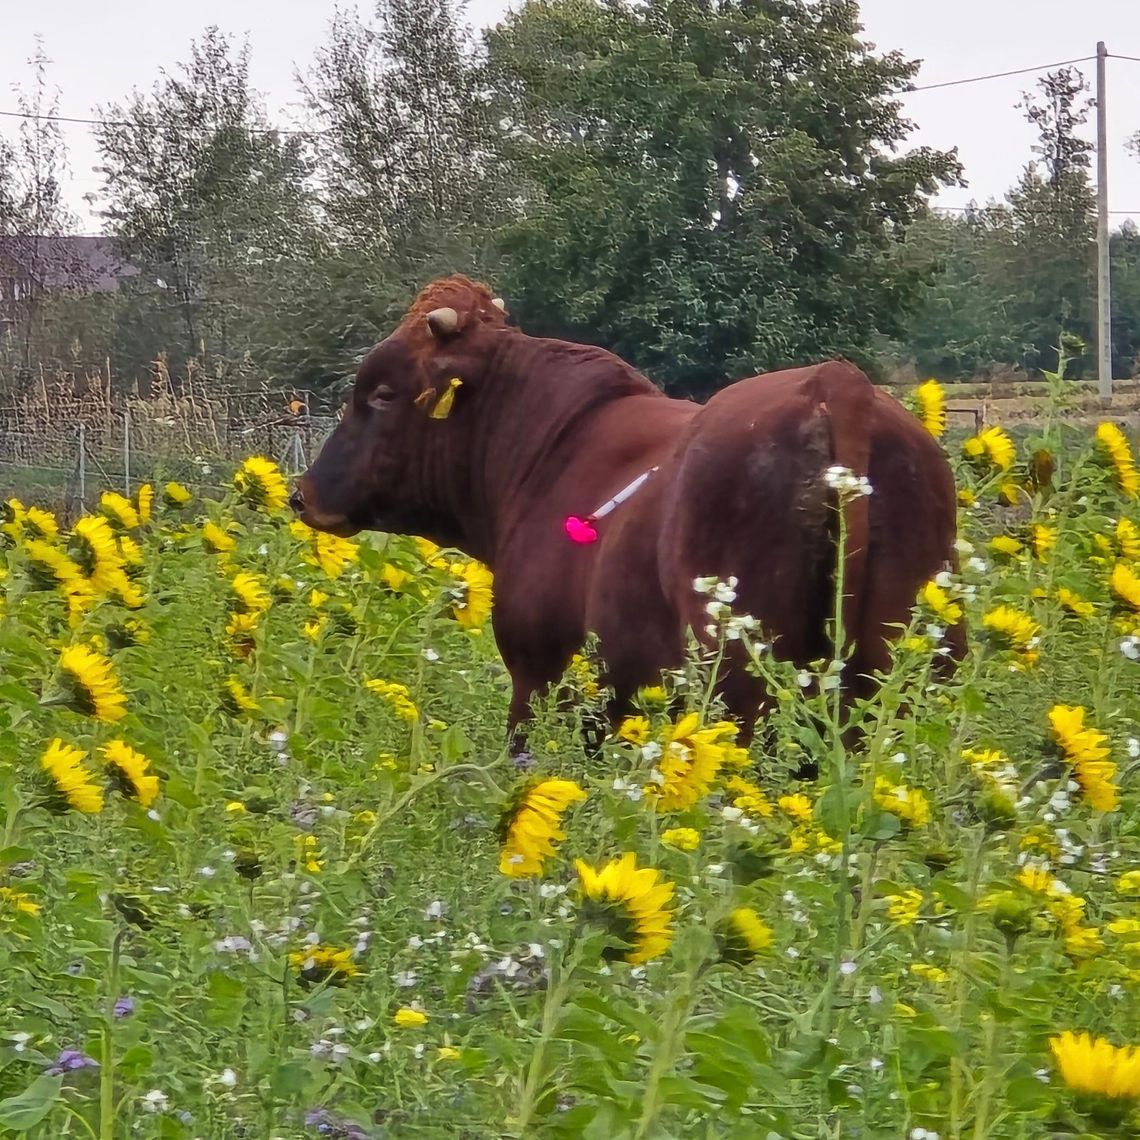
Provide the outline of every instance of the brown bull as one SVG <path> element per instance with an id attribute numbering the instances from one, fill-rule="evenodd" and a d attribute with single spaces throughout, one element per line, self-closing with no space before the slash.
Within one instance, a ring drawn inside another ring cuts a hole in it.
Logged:
<path id="1" fill-rule="evenodd" d="M 483 287 L 459 276 L 434 282 L 421 293 L 398 328 L 370 351 L 360 367 L 346 413 L 293 495 L 292 506 L 308 525 L 344 536 L 367 529 L 421 535 L 488 563 L 495 575 L 494 631 L 513 684 L 510 726 L 526 718 L 532 697 L 558 679 L 589 631 L 595 633 L 619 710 L 640 686 L 659 681 L 661 670 L 682 664 L 688 629 L 707 641 L 707 599 L 693 588 L 697 576 L 739 579 L 734 609 L 758 619 L 777 656 L 801 664 L 833 654 L 824 629 L 834 601 L 836 497 L 823 476 L 835 464 L 869 479 L 874 493 L 847 503 L 844 632 L 854 647 L 843 680 L 850 691 L 889 662 L 888 640 L 907 622 L 920 585 L 954 561 L 955 491 L 951 471 L 938 445 L 918 422 L 851 364 L 837 361 L 742 380 L 717 393 L 705 406 L 670 398 L 622 360 L 599 348 L 528 336 L 507 326 L 501 302 Z M 721 685 L 730 711 L 749 730 L 765 694 L 739 665 L 727 670 Z M 629 497 L 605 513 L 597 509 L 629 489 Z M 962 648 L 962 630 L 948 634 L 954 651 Z"/>

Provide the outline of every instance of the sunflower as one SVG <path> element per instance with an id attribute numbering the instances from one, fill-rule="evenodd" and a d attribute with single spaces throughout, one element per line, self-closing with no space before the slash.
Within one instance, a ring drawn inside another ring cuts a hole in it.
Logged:
<path id="1" fill-rule="evenodd" d="M 100 498 L 100 509 L 109 521 L 121 530 L 131 530 L 137 528 L 140 524 L 140 519 L 138 513 L 130 500 L 124 496 L 114 491 L 104 491 Z"/>
<path id="2" fill-rule="evenodd" d="M 441 548 L 429 539 L 417 536 L 413 540 L 414 544 L 419 555 L 425 565 L 430 568 L 440 570 L 446 569 L 447 562 L 440 556 Z"/>
<path id="3" fill-rule="evenodd" d="M 171 481 L 166 483 L 163 489 L 164 502 L 169 506 L 177 508 L 185 506 L 192 499 L 192 493 L 187 487 L 177 482 Z"/>
<path id="4" fill-rule="evenodd" d="M 790 819 L 799 824 L 809 824 L 813 818 L 814 808 L 810 798 L 802 793 L 793 794 L 780 796 L 777 801 L 778 808 Z"/>
<path id="5" fill-rule="evenodd" d="M 137 489 L 134 506 L 141 525 L 149 522 L 153 512 L 154 490 L 153 485 L 149 483 L 144 483 Z"/>
<path id="6" fill-rule="evenodd" d="M 249 639 L 255 631 L 259 623 L 261 614 L 257 612 L 248 613 L 236 612 L 230 615 L 225 628 L 227 637 L 233 640 L 238 641 Z"/>
<path id="7" fill-rule="evenodd" d="M 1114 1046 L 1105 1038 L 1093 1038 L 1089 1033 L 1066 1031 L 1051 1038 L 1049 1044 L 1064 1081 L 1073 1091 L 1116 1099 L 1140 1099 L 1140 1046 Z"/>
<path id="8" fill-rule="evenodd" d="M 650 740 L 651 728 L 650 721 L 644 716 L 637 715 L 624 718 L 615 734 L 617 738 L 639 747 L 645 745 Z"/>
<path id="9" fill-rule="evenodd" d="M 68 688 L 72 703 L 77 710 L 106 723 L 113 723 L 125 717 L 127 698 L 120 687 L 110 660 L 99 653 L 83 645 L 73 645 L 63 650 L 60 656 L 59 667 Z"/>
<path id="10" fill-rule="evenodd" d="M 1121 558 L 1127 561 L 1140 561 L 1140 527 L 1129 519 L 1121 517 L 1115 524 L 1114 533 L 1115 544 Z"/>
<path id="11" fill-rule="evenodd" d="M 909 970 L 915 976 L 935 984 L 942 984 L 950 979 L 947 971 L 931 963 L 911 963 Z"/>
<path id="12" fill-rule="evenodd" d="M 772 817 L 774 808 L 761 788 L 754 783 L 738 775 L 733 775 L 725 783 L 725 789 L 731 799 L 732 806 L 751 816 L 765 818 Z"/>
<path id="13" fill-rule="evenodd" d="M 959 505 L 968 509 L 975 507 L 978 501 L 976 493 L 971 488 L 960 488 L 957 493 L 957 500 Z"/>
<path id="14" fill-rule="evenodd" d="M 1113 780 L 1117 767 L 1111 760 L 1106 736 L 1085 725 L 1086 710 L 1080 706 L 1054 705 L 1048 713 L 1053 735 L 1065 758 L 1073 768 L 1073 774 L 1085 797 L 1094 809 L 1105 812 L 1114 810 L 1117 805 L 1118 789 Z"/>
<path id="15" fill-rule="evenodd" d="M 639 964 L 659 956 L 667 950 L 673 939 L 673 914 L 668 905 L 674 893 L 674 884 L 666 880 L 654 868 L 638 868 L 635 854 L 627 852 L 596 870 L 581 860 L 576 860 L 575 865 L 579 878 L 579 891 L 586 905 L 584 909 L 587 920 L 600 921 L 622 944 L 622 948 L 609 948 L 602 956 L 607 958 L 622 957 L 631 964 Z"/>
<path id="16" fill-rule="evenodd" d="M 73 526 L 72 535 L 76 542 L 78 559 L 93 580 L 123 566 L 114 533 L 107 519 L 99 516 L 89 515 L 81 518 Z"/>
<path id="17" fill-rule="evenodd" d="M 65 744 L 58 738 L 51 741 L 40 760 L 41 766 L 50 778 L 53 788 L 52 807 L 61 811 L 70 808 L 83 813 L 96 814 L 102 811 L 104 803 L 104 793 L 102 788 L 92 780 L 91 775 L 83 763 L 86 753 L 77 748 Z"/>
<path id="18" fill-rule="evenodd" d="M 1114 470 L 1117 482 L 1122 493 L 1129 498 L 1136 498 L 1140 493 L 1140 470 L 1137 469 L 1128 438 L 1118 426 L 1110 422 L 1101 422 L 1096 431 L 1096 441 L 1104 451 Z"/>
<path id="19" fill-rule="evenodd" d="M 313 945 L 290 953 L 289 958 L 290 963 L 297 971 L 302 981 L 308 984 L 318 984 L 326 981 L 334 985 L 341 985 L 359 974 L 359 970 L 353 960 L 353 952 L 351 948 L 340 948 L 328 945 Z"/>
<path id="20" fill-rule="evenodd" d="M 755 910 L 749 907 L 738 907 L 731 912 L 720 926 L 717 933 L 722 956 L 727 961 L 743 964 L 750 962 L 772 945 L 774 938 L 772 930 L 760 917 Z"/>
<path id="21" fill-rule="evenodd" d="M 356 543 L 338 537 L 334 535 L 317 532 L 313 544 L 313 555 L 310 561 L 317 566 L 331 579 L 338 578 L 350 563 L 357 561 L 358 555 L 358 547 Z"/>
<path id="22" fill-rule="evenodd" d="M 1109 578 L 1109 588 L 1117 599 L 1133 610 L 1140 611 L 1140 575 L 1124 562 L 1117 562 L 1114 567 Z"/>
<path id="23" fill-rule="evenodd" d="M 41 539 L 48 541 L 53 541 L 59 537 L 59 525 L 54 515 L 49 511 L 33 506 L 27 508 L 22 520 L 24 528 L 32 532 Z"/>
<path id="24" fill-rule="evenodd" d="M 1025 613 L 1006 605 L 1001 605 L 983 615 L 983 626 L 990 631 L 998 645 L 1020 654 L 1029 664 L 1037 660 L 1036 646 L 1041 634 L 1041 628 L 1035 620 Z"/>
<path id="25" fill-rule="evenodd" d="M 130 536 L 125 534 L 118 537 L 117 548 L 122 561 L 126 566 L 137 569 L 144 565 L 143 552 L 138 543 Z"/>
<path id="26" fill-rule="evenodd" d="M 23 521 L 27 510 L 19 499 L 12 497 L 0 505 L 0 533 L 13 543 L 17 541 L 23 536 Z"/>
<path id="27" fill-rule="evenodd" d="M 242 572 L 235 575 L 231 582 L 232 604 L 237 613 L 248 615 L 260 615 L 268 609 L 271 603 L 271 598 L 261 578 L 254 573 Z"/>
<path id="28" fill-rule="evenodd" d="M 1016 557 L 1023 549 L 1023 544 L 1016 538 L 1006 535 L 998 535 L 991 539 L 989 544 L 991 549 L 996 553 L 1008 557 Z"/>
<path id="29" fill-rule="evenodd" d="M 918 417 L 931 435 L 938 440 L 945 433 L 947 420 L 945 405 L 945 395 L 942 385 L 933 378 L 925 381 L 915 389 L 914 395 L 917 406 Z"/>
<path id="30" fill-rule="evenodd" d="M 646 789 L 659 811 L 683 811 L 693 806 L 707 794 L 729 756 L 733 738 L 737 731 L 736 726 L 723 721 L 701 729 L 699 713 L 690 713 L 669 728 L 662 755 Z"/>
<path id="31" fill-rule="evenodd" d="M 700 834 L 695 828 L 670 828 L 662 832 L 659 838 L 663 845 L 679 850 L 689 852 L 695 851 L 700 845 Z"/>
<path id="32" fill-rule="evenodd" d="M 962 619 L 963 613 L 961 605 L 952 600 L 951 596 L 947 590 L 931 580 L 924 585 L 919 596 L 922 603 L 933 615 L 946 625 L 951 626 L 957 625 Z"/>
<path id="33" fill-rule="evenodd" d="M 225 680 L 222 696 L 222 704 L 234 715 L 246 715 L 260 712 L 260 705 L 250 692 L 237 677 L 231 676 Z"/>
<path id="34" fill-rule="evenodd" d="M 73 559 L 60 549 L 41 539 L 29 539 L 24 544 L 24 551 L 29 561 L 34 576 L 43 581 L 69 587 L 78 583 L 86 584 L 86 578 L 82 567 Z"/>
<path id="35" fill-rule="evenodd" d="M 899 818 L 903 823 L 912 828 L 924 827 L 930 820 L 930 805 L 926 794 L 920 789 L 903 784 L 895 785 L 887 777 L 879 776 L 875 780 L 873 795 L 875 803 L 882 809 Z"/>
<path id="36" fill-rule="evenodd" d="M 429 1015 L 420 1010 L 409 1007 L 402 1007 L 393 1014 L 393 1022 L 399 1029 L 420 1028 L 429 1021 Z"/>
<path id="37" fill-rule="evenodd" d="M 413 580 L 413 575 L 408 571 L 402 569 L 390 563 L 385 563 L 381 568 L 379 575 L 381 581 L 385 587 L 393 592 L 401 591 L 406 584 Z"/>
<path id="38" fill-rule="evenodd" d="M 201 534 L 203 542 L 209 552 L 221 554 L 232 552 L 236 547 L 236 540 L 224 529 L 211 521 L 206 521 L 202 526 Z"/>
<path id="39" fill-rule="evenodd" d="M 1057 528 L 1035 523 L 1030 530 L 1030 543 L 1035 557 L 1043 562 L 1056 546 L 1058 535 Z"/>
<path id="40" fill-rule="evenodd" d="M 464 563 L 453 564 L 449 569 L 459 580 L 462 596 L 452 607 L 452 613 L 456 621 L 466 629 L 482 628 L 490 615 L 493 602 L 493 574 L 487 567 L 476 561 L 472 560 Z"/>
<path id="41" fill-rule="evenodd" d="M 574 780 L 550 779 L 532 784 L 524 789 L 511 808 L 505 813 L 500 825 L 502 844 L 499 867 L 501 873 L 511 877 L 537 876 L 542 874 L 545 860 L 556 855 L 556 845 L 566 837 L 560 826 L 562 814 L 572 805 L 586 799 L 586 793 Z"/>
<path id="42" fill-rule="evenodd" d="M 148 771 L 150 763 L 148 759 L 121 740 L 113 740 L 101 748 L 102 756 L 118 789 L 125 797 L 136 799 L 143 808 L 149 808 L 159 794 L 159 778 Z"/>
<path id="43" fill-rule="evenodd" d="M 234 486 L 250 505 L 270 511 L 277 511 L 284 507 L 288 499 L 288 488 L 278 465 L 271 460 L 260 456 L 255 456 L 246 459 L 235 474 L 233 480 Z"/>
<path id="44" fill-rule="evenodd" d="M 76 522 L 72 530 L 72 537 L 76 540 L 79 560 L 89 575 L 89 583 L 96 593 L 107 596 L 116 595 L 130 608 L 138 608 L 145 602 L 142 593 L 127 577 L 118 541 L 107 519 L 97 516 L 85 516 Z"/>
<path id="45" fill-rule="evenodd" d="M 365 688 L 388 701 L 394 712 L 399 718 L 411 723 L 415 722 L 419 716 L 419 711 L 411 697 L 410 691 L 407 686 L 397 682 L 390 682 L 379 679 L 364 681 Z"/>
<path id="46" fill-rule="evenodd" d="M 1065 587 L 1058 587 L 1056 594 L 1058 603 L 1066 613 L 1082 618 L 1092 616 L 1095 612 L 1095 604 L 1084 599 L 1080 595 Z"/>
<path id="47" fill-rule="evenodd" d="M 914 925 L 919 918 L 924 901 L 923 893 L 919 890 L 911 889 L 899 894 L 888 894 L 883 897 L 887 905 L 886 912 L 888 920 L 901 926 L 907 926 Z"/>
<path id="48" fill-rule="evenodd" d="M 29 894 L 4 886 L 0 886 L 0 906 L 6 907 L 17 912 L 33 916 L 38 916 L 42 909 L 42 905 L 35 901 Z"/>
<path id="49" fill-rule="evenodd" d="M 1001 427 L 992 426 L 965 440 L 962 446 L 963 453 L 968 459 L 984 466 L 988 466 L 1004 471 L 1011 467 L 1016 457 L 1016 449 L 1012 440 Z"/>

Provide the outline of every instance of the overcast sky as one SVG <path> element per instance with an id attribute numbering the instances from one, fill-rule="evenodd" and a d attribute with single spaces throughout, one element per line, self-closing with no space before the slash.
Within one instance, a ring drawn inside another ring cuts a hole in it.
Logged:
<path id="1" fill-rule="evenodd" d="M 41 33 L 61 95 L 61 113 L 89 117 L 96 106 L 118 100 L 134 86 L 149 87 L 160 67 L 186 57 L 188 42 L 211 22 L 252 42 L 252 78 L 277 122 L 297 115 L 294 70 L 305 66 L 323 35 L 337 0 L 189 0 L 165 4 L 143 0 L 0 0 L 0 75 L 10 83 L 25 80 L 34 36 Z M 939 4 L 915 0 L 863 0 L 864 36 L 883 50 L 895 48 L 923 62 L 917 84 L 936 83 L 1094 54 L 1097 39 L 1104 39 L 1110 52 L 1140 57 L 1140 2 L 1131 0 L 957 0 Z M 970 187 L 945 190 L 937 202 L 948 207 L 999 196 L 1016 180 L 1034 137 L 1014 105 L 1035 76 L 1023 75 L 909 94 L 905 101 L 917 128 L 911 141 L 942 148 L 958 146 Z M 1109 60 L 1110 206 L 1115 226 L 1127 212 L 1140 221 L 1140 159 L 1124 151 L 1124 140 L 1140 129 L 1140 62 Z M 97 158 L 88 127 L 65 126 L 72 170 L 68 196 L 89 232 L 99 228 L 82 199 L 100 183 L 92 168 Z M 467 11 L 472 24 L 494 23 L 508 7 L 506 0 L 472 0 Z M 6 83 L 0 93 L 0 110 L 15 109 L 15 98 Z M 0 117 L 0 130 L 11 139 L 18 121 Z M 1091 85 L 1095 79 L 1095 64 L 1082 64 Z"/>

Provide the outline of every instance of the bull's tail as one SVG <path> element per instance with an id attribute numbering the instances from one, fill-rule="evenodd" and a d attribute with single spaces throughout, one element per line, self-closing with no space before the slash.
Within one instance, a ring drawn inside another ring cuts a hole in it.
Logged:
<path id="1" fill-rule="evenodd" d="M 828 376 L 823 406 L 830 430 L 832 462 L 857 477 L 868 477 L 870 460 L 872 408 L 874 389 L 868 378 L 851 365 L 841 376 Z M 843 527 L 835 526 L 836 540 L 842 539 L 842 607 L 843 649 L 850 649 L 861 628 L 867 586 L 868 552 L 870 537 L 870 501 L 868 495 L 840 493 Z"/>

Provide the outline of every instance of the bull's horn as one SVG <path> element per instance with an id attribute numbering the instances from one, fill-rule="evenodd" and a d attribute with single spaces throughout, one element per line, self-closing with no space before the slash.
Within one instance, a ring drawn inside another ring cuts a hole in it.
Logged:
<path id="1" fill-rule="evenodd" d="M 505 313 L 506 311 L 506 304 L 502 297 L 497 297 L 492 299 L 492 304 L 501 311 Z"/>
<path id="2" fill-rule="evenodd" d="M 427 316 L 427 322 L 432 333 L 438 337 L 442 337 L 454 334 L 458 330 L 459 318 L 456 308 L 446 306 L 430 311 Z"/>

